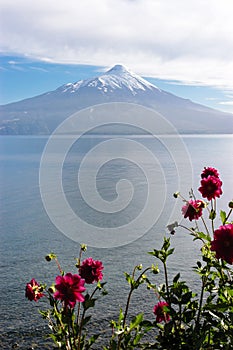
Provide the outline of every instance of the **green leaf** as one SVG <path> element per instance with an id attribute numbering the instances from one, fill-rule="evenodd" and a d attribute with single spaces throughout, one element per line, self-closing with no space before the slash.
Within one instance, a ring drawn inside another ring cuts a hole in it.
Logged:
<path id="1" fill-rule="evenodd" d="M 143 318 L 143 313 L 139 313 L 141 314 L 136 315 L 130 324 L 130 329 L 131 331 L 134 327 L 135 328 L 142 322 Z"/>
<path id="2" fill-rule="evenodd" d="M 173 248 L 167 251 L 167 256 L 171 255 L 172 254 L 173 254 L 175 248 Z"/>
<path id="3" fill-rule="evenodd" d="M 192 292 L 188 292 L 186 293 L 182 296 L 181 301 L 182 304 L 186 304 L 190 301 L 192 296 Z"/>
<path id="4" fill-rule="evenodd" d="M 210 241 L 211 240 L 208 234 L 207 234 L 203 232 L 197 232 L 197 236 L 196 239 L 203 239 L 207 241 Z"/>
<path id="5" fill-rule="evenodd" d="M 126 280 L 131 287 L 133 280 L 130 275 L 130 274 L 126 272 L 124 273 Z"/>
<path id="6" fill-rule="evenodd" d="M 221 210 L 220 213 L 220 217 L 223 225 L 224 225 L 226 221 L 226 216 L 227 218 L 226 213 L 226 212 Z"/>
<path id="7" fill-rule="evenodd" d="M 90 320 L 92 316 L 90 315 L 88 316 L 83 319 L 82 320 L 82 326 L 85 326 Z"/>
<path id="8" fill-rule="evenodd" d="M 159 258 L 160 252 L 159 250 L 154 249 L 154 251 L 152 252 L 148 252 L 148 254 L 152 255 L 158 258 Z"/>
<path id="9" fill-rule="evenodd" d="M 94 298 L 90 298 L 90 296 L 88 293 L 85 297 L 85 301 L 83 303 L 83 308 L 86 310 L 90 308 L 95 306 L 95 301 L 98 299 Z"/>
<path id="10" fill-rule="evenodd" d="M 177 283 L 180 277 L 180 273 L 179 273 L 174 277 L 173 282 L 173 283 Z"/>

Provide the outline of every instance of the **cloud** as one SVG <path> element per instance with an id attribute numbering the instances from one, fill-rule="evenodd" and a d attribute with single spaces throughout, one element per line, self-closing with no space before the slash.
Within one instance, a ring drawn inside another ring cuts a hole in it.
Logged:
<path id="1" fill-rule="evenodd" d="M 221 102 L 218 103 L 222 105 L 227 105 L 232 106 L 233 105 L 233 101 L 223 101 Z"/>
<path id="2" fill-rule="evenodd" d="M 13 1 L 1 0 L 1 11 L 2 53 L 14 53 L 53 62 L 64 63 L 91 64 L 109 67 L 117 63 L 124 64 L 141 75 L 176 80 L 192 84 L 212 85 L 233 90 L 233 31 L 232 18 L 233 4 L 232 0 L 204 0 L 200 2 L 193 0 L 110 0 L 88 0 L 82 1 L 42 0 L 35 2 L 24 0 Z"/>

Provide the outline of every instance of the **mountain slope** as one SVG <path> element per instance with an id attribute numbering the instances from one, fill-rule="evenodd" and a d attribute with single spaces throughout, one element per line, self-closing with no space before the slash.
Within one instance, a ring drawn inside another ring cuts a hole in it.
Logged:
<path id="1" fill-rule="evenodd" d="M 180 133 L 233 133 L 233 114 L 224 113 L 195 103 L 189 100 L 181 98 L 160 89 L 134 73 L 130 72 L 124 67 L 120 65 L 116 65 L 112 69 L 97 77 L 63 85 L 54 90 L 35 97 L 6 105 L 0 106 L 0 134 L 49 134 L 64 120 L 72 114 L 81 109 L 97 104 L 112 102 L 120 102 L 137 103 L 154 109 L 164 115 L 167 119 L 173 123 Z"/>

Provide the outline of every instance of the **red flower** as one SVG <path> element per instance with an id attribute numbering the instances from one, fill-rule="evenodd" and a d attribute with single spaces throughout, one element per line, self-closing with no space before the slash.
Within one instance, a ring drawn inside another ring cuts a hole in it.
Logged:
<path id="1" fill-rule="evenodd" d="M 189 200 L 182 208 L 182 212 L 184 216 L 184 218 L 189 218 L 190 221 L 195 220 L 202 216 L 202 208 L 206 207 L 205 206 L 205 204 L 203 201 L 199 200 Z"/>
<path id="2" fill-rule="evenodd" d="M 40 286 L 34 278 L 30 281 L 30 282 L 26 284 L 25 293 L 25 297 L 29 299 L 31 301 L 37 301 L 42 297 L 45 295 L 42 293 L 43 289 L 44 288 Z"/>
<path id="3" fill-rule="evenodd" d="M 222 188 L 221 190 L 222 183 L 220 179 L 214 176 L 209 175 L 208 177 L 202 179 L 201 182 L 201 187 L 198 189 L 201 193 L 203 197 L 208 199 L 209 200 L 217 198 L 215 197 L 220 197 L 220 196 L 222 193 Z"/>
<path id="4" fill-rule="evenodd" d="M 82 302 L 84 301 L 84 297 L 81 293 L 85 291 L 86 289 L 84 286 L 85 280 L 83 279 L 77 274 L 72 275 L 71 273 L 68 273 L 64 276 L 60 276 L 60 275 L 56 277 L 56 283 L 55 287 L 57 290 L 54 294 L 54 298 L 57 299 L 62 300 L 65 304 L 65 306 L 70 306 L 72 309 L 75 305 L 77 301 Z"/>
<path id="5" fill-rule="evenodd" d="M 202 180 L 203 178 L 207 178 L 209 176 L 213 176 L 218 178 L 219 177 L 219 173 L 218 173 L 217 169 L 216 169 L 212 167 L 205 167 L 201 175 Z"/>
<path id="6" fill-rule="evenodd" d="M 164 309 L 165 307 L 169 307 L 168 306 L 167 302 L 159 301 L 154 307 L 153 311 L 156 317 L 156 322 L 159 323 L 163 321 L 167 322 L 168 321 L 170 320 L 170 317 L 168 313 Z"/>
<path id="7" fill-rule="evenodd" d="M 104 267 L 103 266 L 101 261 L 95 260 L 94 261 L 91 257 L 86 259 L 82 262 L 82 263 L 79 269 L 79 273 L 81 277 L 85 279 L 86 284 L 90 284 L 94 283 L 94 281 L 98 282 L 98 281 L 102 280 L 103 276 L 102 271 Z"/>
<path id="8" fill-rule="evenodd" d="M 233 264 L 233 224 L 228 224 L 226 225 L 221 226 L 216 230 L 214 232 L 214 239 L 211 243 L 211 250 L 216 252 L 216 258 L 225 260 L 228 264 Z"/>

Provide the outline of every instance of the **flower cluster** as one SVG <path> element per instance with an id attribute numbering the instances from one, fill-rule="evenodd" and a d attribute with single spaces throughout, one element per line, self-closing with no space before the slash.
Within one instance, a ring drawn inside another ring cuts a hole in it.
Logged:
<path id="1" fill-rule="evenodd" d="M 103 350 L 126 349 L 161 349 L 165 350 L 176 349 L 184 350 L 188 349 L 232 349 L 233 339 L 233 291 L 232 287 L 233 271 L 227 264 L 233 265 L 233 222 L 228 221 L 233 209 L 233 200 L 229 204 L 229 212 L 220 211 L 221 226 L 216 228 L 215 220 L 217 216 L 216 207 L 216 201 L 222 194 L 222 183 L 218 170 L 212 167 L 205 167 L 201 174 L 199 193 L 203 197 L 197 200 L 192 190 L 188 200 L 181 196 L 179 192 L 174 193 L 175 198 L 180 197 L 185 204 L 180 208 L 183 216 L 181 224 L 177 221 L 167 226 L 172 236 L 164 238 L 164 242 L 161 248 L 148 253 L 158 260 L 164 273 L 164 283 L 157 285 L 147 274 L 155 275 L 161 272 L 157 265 L 152 265 L 143 269 L 142 264 L 136 265 L 131 274 L 125 272 L 125 276 L 130 288 L 125 308 L 120 308 L 118 321 L 111 320 L 111 335 L 109 340 L 104 336 Z M 102 279 L 104 268 L 102 262 L 91 257 L 81 261 L 82 252 L 86 250 L 86 245 L 81 245 L 80 253 L 76 266 L 76 273 L 64 273 L 54 253 L 46 257 L 47 262 L 55 258 L 60 273 L 55 279 L 54 285 L 49 288 L 33 279 L 26 285 L 25 296 L 31 301 L 36 301 L 47 295 L 51 309 L 41 312 L 43 317 L 47 318 L 50 328 L 53 332 L 51 336 L 58 348 L 66 350 L 81 350 L 90 349 L 97 339 L 103 332 L 88 337 L 90 330 L 86 327 L 92 315 L 86 316 L 86 311 L 90 308 L 94 308 L 96 299 L 95 295 L 96 291 L 101 289 L 104 295 Z M 182 281 L 179 273 L 172 279 L 167 267 L 167 259 L 174 252 L 174 248 L 170 248 L 171 237 L 175 239 L 174 233 L 179 227 L 188 231 L 195 240 L 199 240 L 202 244 L 201 255 L 193 269 L 200 278 L 200 291 L 195 293 L 191 290 L 186 281 Z M 129 310 L 132 294 L 143 283 L 147 283 L 147 290 L 156 295 L 157 302 L 150 311 L 152 321 L 144 319 L 144 311 L 136 315 L 128 322 L 130 315 Z M 151 337 L 155 328 L 153 343 L 142 342 L 142 338 L 149 332 Z M 185 226 L 183 218 L 192 221 L 192 228 Z M 88 293 L 87 288 L 92 289 L 92 293 Z M 203 226 L 203 232 L 198 228 Z M 208 225 L 206 217 L 210 220 Z M 206 210 L 208 215 L 203 215 Z"/>
<path id="2" fill-rule="evenodd" d="M 213 231 L 213 239 L 211 242 L 211 250 L 215 252 L 217 259 L 222 259 L 228 263 L 233 265 L 233 224 L 229 223 L 221 226 L 217 229 Z M 219 176 L 218 170 L 212 167 L 205 167 L 201 174 L 201 185 L 198 190 L 202 194 L 203 198 L 207 198 L 209 200 L 214 200 L 222 194 L 222 182 Z M 208 205 L 202 200 L 190 199 L 182 208 L 182 212 L 183 216 L 191 221 L 193 220 L 197 220 L 202 217 L 202 210 Z M 214 219 L 216 213 L 212 207 L 211 215 Z M 229 206 L 231 209 L 231 201 Z M 176 198 L 177 196 L 180 194 L 176 194 Z M 168 228 L 171 226 L 169 224 Z"/>
<path id="3" fill-rule="evenodd" d="M 209 167 L 206 168 L 205 167 L 201 175 L 202 180 L 201 181 L 201 185 L 198 190 L 199 190 L 203 197 L 208 199 L 209 200 L 215 199 L 217 197 L 219 198 L 222 194 L 222 190 L 221 185 L 222 187 L 222 181 L 220 180 L 218 171 L 215 168 Z"/>
<path id="4" fill-rule="evenodd" d="M 104 267 L 103 266 L 101 261 L 95 260 L 92 257 L 85 259 L 79 268 L 79 274 L 66 273 L 66 275 L 58 275 L 55 279 L 55 291 L 53 294 L 54 299 L 61 300 L 64 304 L 65 308 L 67 307 L 74 308 L 77 302 L 83 302 L 85 299 L 82 293 L 87 289 L 84 286 L 85 283 L 90 284 L 101 281 L 103 277 L 102 271 Z M 26 285 L 25 296 L 31 301 L 36 301 L 45 295 L 43 292 L 44 287 L 39 284 L 34 278 Z M 46 261 L 50 261 L 52 255 L 46 257 Z"/>
<path id="5" fill-rule="evenodd" d="M 33 278 L 30 282 L 26 284 L 25 293 L 25 297 L 31 301 L 37 301 L 43 297 L 47 297 L 51 309 L 44 311 L 40 311 L 43 317 L 48 320 L 49 328 L 53 331 L 50 335 L 53 340 L 58 347 L 66 350 L 77 349 L 79 350 L 89 348 L 89 342 L 93 342 L 92 337 L 89 340 L 85 334 L 83 334 L 84 326 L 90 320 L 91 316 L 85 316 L 88 309 L 94 307 L 96 299 L 94 296 L 98 290 L 102 290 L 102 295 L 107 294 L 103 287 L 105 283 L 100 282 L 103 278 L 102 272 L 104 268 L 101 261 L 94 259 L 90 257 L 81 262 L 82 253 L 86 251 L 86 246 L 82 244 L 76 266 L 78 273 L 64 272 L 55 254 L 51 253 L 45 257 L 46 261 L 55 260 L 60 273 L 55 278 L 55 283 L 47 289 L 45 284 L 40 284 Z M 92 291 L 91 296 L 87 291 L 85 284 L 92 284 L 96 281 L 96 287 Z M 79 306 L 75 309 L 77 302 Z"/>

